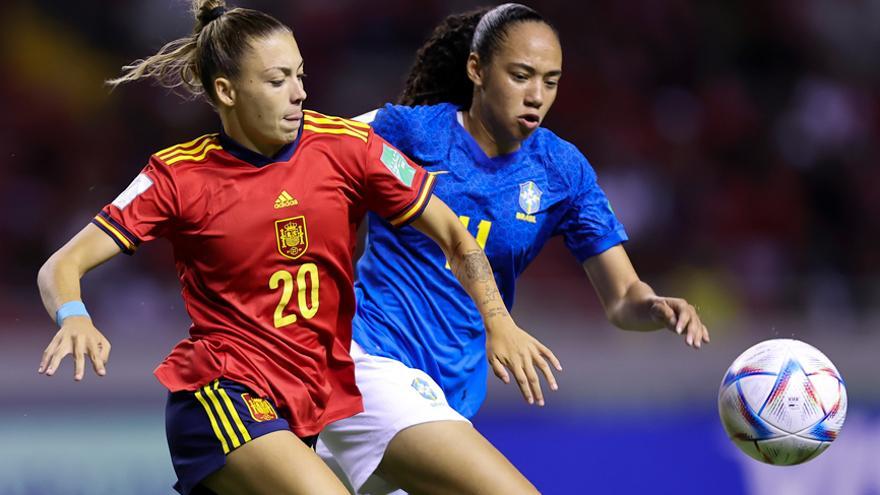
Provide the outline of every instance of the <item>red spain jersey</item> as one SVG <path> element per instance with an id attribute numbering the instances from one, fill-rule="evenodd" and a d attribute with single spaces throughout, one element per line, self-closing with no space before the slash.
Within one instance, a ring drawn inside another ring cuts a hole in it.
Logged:
<path id="1" fill-rule="evenodd" d="M 428 203 L 434 178 L 378 136 L 366 124 L 306 111 L 298 138 L 271 158 L 254 153 L 221 134 L 212 134 L 157 152 L 126 190 L 92 220 L 127 253 L 133 253 L 139 244 L 162 236 L 171 242 L 186 308 L 191 319 L 190 338 L 180 341 L 154 373 L 170 391 L 194 390 L 221 376 L 235 381 L 272 400 L 298 436 L 316 435 L 327 423 L 361 412 L 361 398 L 354 381 L 354 366 L 350 356 L 351 322 L 355 309 L 353 286 L 353 255 L 358 224 L 369 209 L 398 227 L 415 219 Z"/>

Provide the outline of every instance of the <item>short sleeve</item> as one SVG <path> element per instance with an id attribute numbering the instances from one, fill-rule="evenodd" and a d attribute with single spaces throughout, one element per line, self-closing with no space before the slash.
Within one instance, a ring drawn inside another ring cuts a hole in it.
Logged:
<path id="1" fill-rule="evenodd" d="M 562 235 L 566 245 L 572 254 L 581 262 L 628 240 L 624 227 L 614 213 L 604 192 L 598 184 L 595 172 L 580 151 L 562 154 L 570 161 L 565 167 L 576 167 L 571 176 L 579 179 L 571 187 L 571 193 L 566 210 L 555 232 Z"/>
<path id="2" fill-rule="evenodd" d="M 163 236 L 171 220 L 175 217 L 177 201 L 176 189 L 169 168 L 153 158 L 149 164 L 137 175 L 131 183 L 114 201 L 103 208 L 94 218 L 92 222 L 114 240 L 125 254 L 133 254 L 140 244 Z"/>
<path id="3" fill-rule="evenodd" d="M 365 162 L 365 196 L 367 208 L 376 213 L 396 227 L 401 227 L 413 221 L 422 213 L 432 193 L 435 179 L 432 175 L 374 132 L 371 132 L 367 143 Z"/>
<path id="4" fill-rule="evenodd" d="M 395 105 L 387 104 L 379 109 L 370 124 L 376 133 L 390 142 L 395 143 L 396 147 L 405 150 L 410 149 L 410 140 L 412 128 L 415 123 L 410 121 L 407 117 L 414 112 L 411 108 Z"/>

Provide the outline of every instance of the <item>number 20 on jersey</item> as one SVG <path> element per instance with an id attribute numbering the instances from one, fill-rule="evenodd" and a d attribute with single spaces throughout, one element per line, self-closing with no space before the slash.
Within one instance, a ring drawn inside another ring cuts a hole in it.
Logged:
<path id="1" fill-rule="evenodd" d="M 319 275 L 317 265 L 313 263 L 306 263 L 299 266 L 295 275 L 286 270 L 279 270 L 272 274 L 269 281 L 269 288 L 274 291 L 281 289 L 280 299 L 274 311 L 273 321 L 275 328 L 281 328 L 295 323 L 298 318 L 297 314 L 307 320 L 313 318 L 319 309 Z M 296 307 L 289 307 L 294 295 L 296 293 Z"/>

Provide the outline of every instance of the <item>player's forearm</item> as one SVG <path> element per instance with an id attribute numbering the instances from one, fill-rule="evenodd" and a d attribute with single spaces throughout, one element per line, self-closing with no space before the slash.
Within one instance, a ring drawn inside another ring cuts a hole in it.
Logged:
<path id="1" fill-rule="evenodd" d="M 488 332 L 497 323 L 510 322 L 510 316 L 504 304 L 495 282 L 490 265 L 483 251 L 455 214 L 437 196 L 432 196 L 422 215 L 413 222 L 414 227 L 432 239 L 442 249 L 453 273 L 474 302 L 482 317 Z"/>
<path id="2" fill-rule="evenodd" d="M 53 319 L 59 307 L 66 302 L 80 300 L 81 295 L 80 286 L 80 281 L 82 274 L 79 268 L 66 256 L 64 251 L 58 251 L 47 260 L 38 272 L 37 281 L 42 301 L 46 310 Z"/>
<path id="3" fill-rule="evenodd" d="M 449 258 L 451 269 L 462 286 L 472 299 L 481 315 L 487 330 L 491 329 L 492 324 L 498 320 L 510 318 L 494 279 L 490 265 L 484 253 L 470 235 L 460 239 Z"/>
<path id="4" fill-rule="evenodd" d="M 627 289 L 619 299 L 610 303 L 606 308 L 606 315 L 609 321 L 620 329 L 638 331 L 649 331 L 663 328 L 662 324 L 655 321 L 651 314 L 651 307 L 657 296 L 651 287 L 640 280 L 635 280 Z"/>
<path id="5" fill-rule="evenodd" d="M 120 253 L 120 249 L 111 238 L 93 225 L 89 224 L 47 260 L 38 272 L 38 285 L 43 303 L 47 311 L 53 319 L 58 308 L 66 302 L 80 300 L 80 280 L 88 271 Z"/>

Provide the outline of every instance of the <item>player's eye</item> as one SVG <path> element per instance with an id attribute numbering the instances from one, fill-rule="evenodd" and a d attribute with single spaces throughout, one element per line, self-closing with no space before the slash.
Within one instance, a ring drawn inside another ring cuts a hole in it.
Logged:
<path id="1" fill-rule="evenodd" d="M 302 80 L 306 78 L 307 76 L 307 74 L 305 73 L 300 73 L 296 75 L 299 80 Z"/>
<path id="2" fill-rule="evenodd" d="M 558 80 L 548 80 L 544 82 L 546 86 L 551 89 L 555 88 L 558 86 L 559 82 Z"/>
<path id="3" fill-rule="evenodd" d="M 280 87 L 283 85 L 284 81 L 283 79 L 279 80 L 273 80 L 269 81 L 272 86 L 275 87 Z"/>

